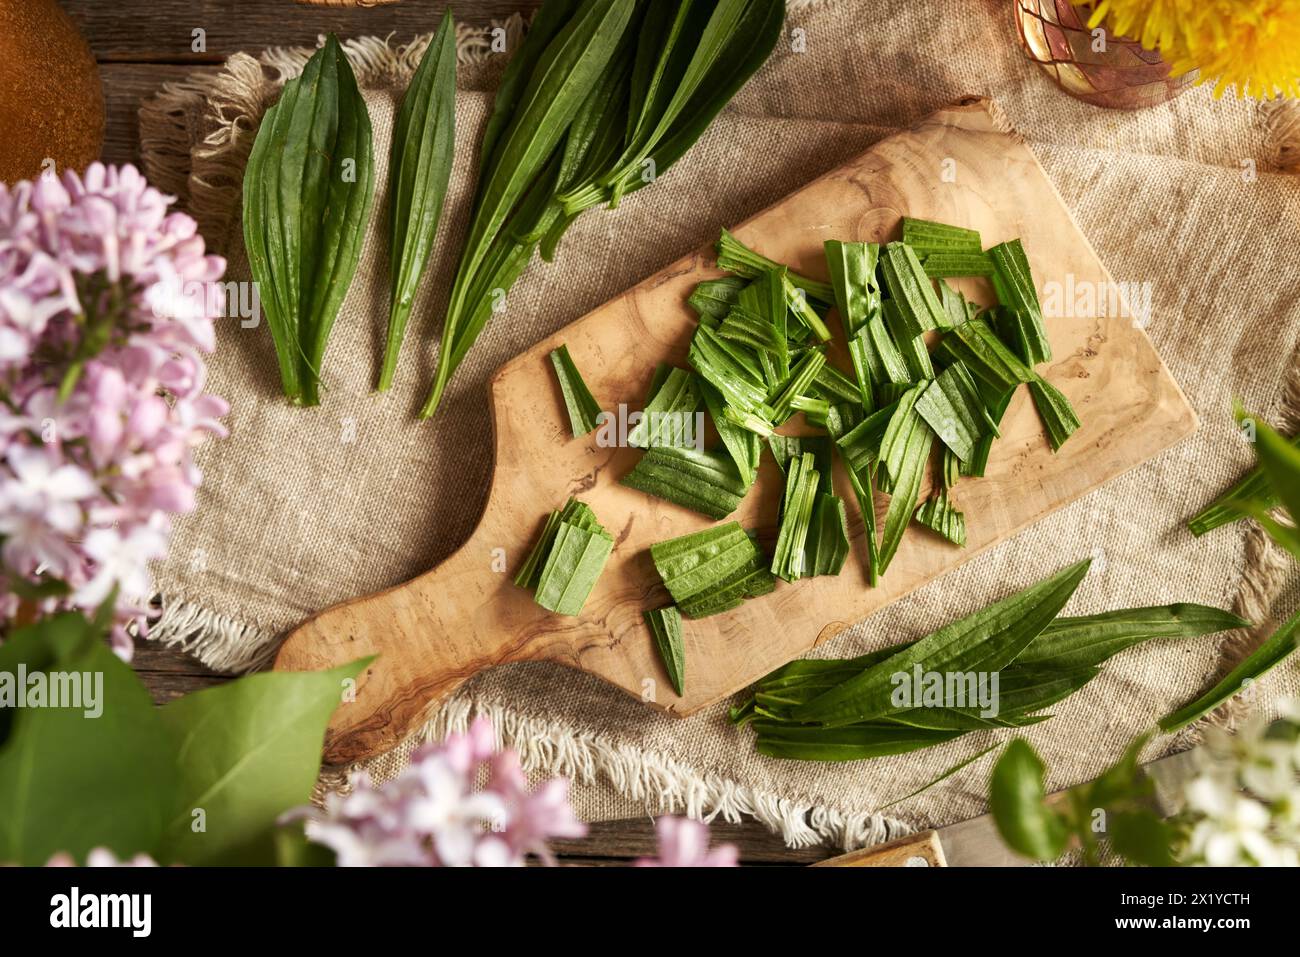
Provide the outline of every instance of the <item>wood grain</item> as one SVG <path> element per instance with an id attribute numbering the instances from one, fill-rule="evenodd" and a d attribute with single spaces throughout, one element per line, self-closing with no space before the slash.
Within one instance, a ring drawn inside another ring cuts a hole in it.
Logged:
<path id="1" fill-rule="evenodd" d="M 814 863 L 813 867 L 947 867 L 947 862 L 937 832 L 929 830 L 889 842 L 862 849 Z"/>
<path id="2" fill-rule="evenodd" d="M 436 29 L 444 10 L 451 5 L 458 22 L 482 26 L 520 11 L 526 16 L 540 5 L 540 0 L 475 0 L 471 3 L 449 3 L 445 0 L 407 0 L 393 5 L 372 7 L 304 6 L 290 0 L 125 0 L 59 0 L 88 40 L 99 62 L 219 63 L 235 52 L 255 52 L 270 46 L 314 45 L 318 36 L 332 31 L 342 38 L 395 33 L 399 42 Z M 193 50 L 193 30 L 204 30 L 204 50 Z"/>
<path id="3" fill-rule="evenodd" d="M 683 300 L 698 280 L 715 274 L 709 251 L 701 249 L 531 348 L 497 372 L 489 389 L 496 437 L 495 475 L 483 518 L 468 542 L 448 562 L 404 585 L 333 608 L 301 626 L 284 644 L 275 667 L 292 670 L 324 669 L 366 655 L 380 655 L 360 680 L 357 700 L 338 709 L 327 737 L 326 756 L 333 763 L 357 760 L 394 745 L 422 719 L 428 705 L 483 668 L 522 660 L 552 660 L 597 675 L 663 711 L 686 716 L 742 689 L 763 674 L 1161 451 L 1195 429 L 1195 416 L 1141 329 L 1130 318 L 1066 315 L 1047 323 L 1055 359 L 1042 372 L 1072 400 L 1084 424 L 1058 454 L 1052 453 L 1025 389 L 1008 409 L 986 478 L 959 483 L 953 499 L 969 516 L 969 546 L 961 550 L 914 528 L 878 588 L 867 588 L 861 517 L 850 519 L 853 553 L 842 574 L 787 585 L 734 611 L 685 625 L 686 694 L 674 695 L 642 621 L 642 610 L 667 601 L 647 551 L 653 543 L 710 526 L 705 517 L 618 484 L 640 454 L 628 448 L 603 448 L 593 436 L 571 439 L 547 353 L 565 342 L 595 395 L 608 404 L 642 395 L 658 360 L 684 363 L 695 321 Z M 1017 137 L 998 131 L 985 100 L 970 100 L 887 140 L 736 228 L 737 235 L 760 251 L 813 276 L 825 276 L 821 244 L 828 238 L 881 241 L 892 237 L 903 213 L 977 228 L 987 244 L 1023 236 L 1037 281 L 1110 282 L 1108 275 L 1033 155 Z M 502 548 L 512 571 L 523 558 L 549 509 L 561 505 L 570 494 L 586 500 L 616 539 L 615 549 L 580 617 L 559 617 L 542 610 L 492 562 Z M 768 456 L 757 486 L 732 517 L 772 541 L 781 482 Z M 846 503 L 855 501 L 838 463 L 835 480 Z M 974 284 L 968 291 L 987 300 L 990 292 Z M 951 160 L 955 183 L 940 174 Z"/>

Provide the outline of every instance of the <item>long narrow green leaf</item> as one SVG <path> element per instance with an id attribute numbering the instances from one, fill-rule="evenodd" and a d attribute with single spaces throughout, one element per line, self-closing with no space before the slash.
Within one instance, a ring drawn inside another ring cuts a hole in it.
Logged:
<path id="1" fill-rule="evenodd" d="M 477 193 L 475 209 L 453 287 L 444 326 L 434 384 L 420 417 L 432 416 L 455 369 L 451 360 L 464 324 L 479 304 L 467 301 L 467 294 L 497 234 L 551 157 L 593 85 L 602 74 L 620 43 L 635 6 L 634 0 L 591 0 L 582 4 L 542 51 L 496 141 Z"/>
<path id="2" fill-rule="evenodd" d="M 387 341 L 377 389 L 384 392 L 391 386 L 403 338 L 418 288 L 433 246 L 449 182 L 454 150 L 454 116 L 456 56 L 454 20 L 449 10 L 426 50 L 404 96 L 393 129 L 389 174 L 391 300 Z"/>
<path id="3" fill-rule="evenodd" d="M 994 672 L 1008 665 L 1053 619 L 1075 591 L 1091 564 L 1086 560 L 1070 566 L 1043 581 L 942 628 L 889 659 L 869 669 L 793 712 L 795 720 L 835 725 L 871 720 L 891 711 L 892 676 L 897 672 L 909 673 L 916 664 L 924 671 Z"/>
<path id="4" fill-rule="evenodd" d="M 1171 733 L 1186 727 L 1227 701 L 1272 670 L 1296 650 L 1298 633 L 1300 629 L 1300 613 L 1297 613 L 1221 680 L 1205 692 L 1163 717 L 1158 724 L 1162 732 Z"/>
<path id="5" fill-rule="evenodd" d="M 374 170 L 371 123 L 352 69 L 336 40 L 332 43 L 337 81 L 337 128 L 322 128 L 319 139 L 314 135 L 320 124 L 313 124 L 312 150 L 323 150 L 323 157 L 309 160 L 309 165 L 320 162 L 320 169 L 304 175 L 303 230 L 315 237 L 310 256 L 304 251 L 302 304 L 304 320 L 300 331 L 305 368 L 302 399 L 304 405 L 318 405 L 320 375 L 329 336 L 355 272 L 371 210 L 374 188 Z M 320 194 L 310 203 L 305 199 L 311 180 L 319 180 Z"/>
<path id="6" fill-rule="evenodd" d="M 1016 666 L 1042 665 L 1065 669 L 1098 665 L 1126 648 L 1153 639 L 1192 637 L 1245 627 L 1250 623 L 1228 612 L 1203 605 L 1181 603 L 1169 605 L 1127 609 L 1088 616 L 1056 619 L 1016 658 Z"/>
<path id="7" fill-rule="evenodd" d="M 1259 465 L 1247 472 L 1242 478 L 1189 520 L 1187 524 L 1193 535 L 1200 536 L 1214 529 L 1246 517 L 1247 512 L 1242 509 L 1244 504 L 1254 501 L 1264 508 L 1273 508 L 1280 502 L 1264 473 L 1263 466 Z M 1300 434 L 1288 440 L 1293 447 L 1300 448 Z"/>

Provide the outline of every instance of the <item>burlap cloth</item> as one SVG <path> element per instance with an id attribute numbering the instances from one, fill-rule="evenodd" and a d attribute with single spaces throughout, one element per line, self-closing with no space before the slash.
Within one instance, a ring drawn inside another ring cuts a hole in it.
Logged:
<path id="1" fill-rule="evenodd" d="M 484 386 L 489 373 L 517 352 L 887 134 L 968 93 L 989 94 L 1035 151 L 1116 279 L 1154 284 L 1151 337 L 1203 420 L 1200 432 L 1163 455 L 846 632 L 817 653 L 837 657 L 918 636 L 1086 555 L 1098 558 L 1068 610 L 1077 613 L 1179 600 L 1240 608 L 1259 621 L 1296 606 L 1287 563 L 1245 524 L 1194 540 L 1181 523 L 1252 459 L 1230 423 L 1234 397 L 1288 425 L 1283 397 L 1300 330 L 1300 291 L 1296 279 L 1300 185 L 1281 171 L 1295 114 L 1194 90 L 1168 105 L 1137 113 L 1105 111 L 1071 100 L 1022 57 L 1016 45 L 1008 0 L 838 0 L 792 7 L 787 39 L 697 145 L 659 184 L 634 195 L 616 213 L 589 212 L 566 237 L 558 265 L 530 268 L 470 355 L 432 426 L 412 417 L 430 378 L 449 277 L 465 224 L 476 140 L 502 63 L 481 32 L 462 30 L 457 159 L 432 271 L 411 325 L 395 390 L 385 397 L 372 394 L 389 299 L 383 213 L 374 218 L 354 283 L 330 343 L 321 408 L 291 409 L 279 395 L 269 331 L 223 322 L 209 388 L 231 400 L 230 437 L 200 450 L 204 479 L 197 512 L 178 523 L 171 557 L 156 575 L 166 610 L 152 636 L 183 646 L 213 666 L 240 671 L 264 662 L 279 633 L 327 605 L 404 581 L 446 557 L 472 530 L 485 498 L 491 454 Z M 433 717 L 423 733 L 437 735 L 487 713 L 533 774 L 572 775 L 579 812 L 594 820 L 673 808 L 699 816 L 752 814 L 796 844 L 823 840 L 854 847 L 918 826 L 947 824 L 983 811 L 989 758 L 883 814 L 876 811 L 996 739 L 976 734 L 927 752 L 842 766 L 776 761 L 754 755 L 749 733 L 728 726 L 722 705 L 686 721 L 662 717 L 596 680 L 554 665 L 505 667 L 472 680 Z M 175 85 L 142 108 L 142 145 L 150 177 L 195 213 L 210 244 L 230 258 L 230 278 L 248 278 L 238 218 L 240 176 L 261 113 L 306 53 L 280 50 L 232 58 L 222 72 Z M 1213 678 L 1260 635 L 1145 645 L 1110 662 L 1101 677 L 1029 733 L 1059 787 L 1096 775 L 1139 730 Z M 375 129 L 377 212 L 385 209 L 387 155 L 395 102 L 424 44 L 402 48 L 393 38 L 350 45 Z M 1294 662 L 1256 689 L 1260 703 L 1300 687 Z M 371 763 L 380 779 L 401 769 L 410 743 Z M 1164 737 L 1150 747 L 1148 758 L 1188 743 Z M 517 17 L 507 24 L 513 45 L 522 27 Z"/>

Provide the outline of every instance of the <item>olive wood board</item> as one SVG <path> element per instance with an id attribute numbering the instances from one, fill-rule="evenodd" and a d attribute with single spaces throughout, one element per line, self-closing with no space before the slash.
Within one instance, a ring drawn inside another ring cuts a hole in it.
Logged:
<path id="1" fill-rule="evenodd" d="M 705 516 L 618 484 L 642 453 L 601 444 L 596 433 L 573 439 L 548 353 L 564 343 L 601 407 L 639 409 L 658 361 L 684 366 L 696 319 L 685 300 L 697 282 L 718 275 L 710 243 L 530 348 L 493 374 L 489 391 L 495 438 L 494 476 L 482 519 L 468 541 L 440 566 L 404 584 L 327 609 L 289 634 L 275 661 L 279 670 L 317 670 L 377 654 L 356 684 L 355 697 L 336 710 L 326 736 L 325 758 L 331 765 L 356 761 L 394 746 L 426 718 L 431 705 L 481 670 L 507 663 L 548 660 L 592 673 L 665 712 L 687 716 L 727 697 L 877 610 L 1147 460 L 1195 430 L 1197 418 L 1139 324 L 1130 318 L 1062 309 L 1045 320 L 1054 358 L 1038 369 L 1070 398 L 1083 424 L 1056 454 L 1051 450 L 1027 390 L 1020 389 L 1007 412 L 984 478 L 959 481 L 951 497 L 968 518 L 968 545 L 962 549 L 913 524 L 877 588 L 866 584 L 864 527 L 845 472 L 837 459 L 834 481 L 848 511 L 852 553 L 840 575 L 777 584 L 776 591 L 723 614 L 684 623 L 685 694 L 675 695 L 641 614 L 670 601 L 651 562 L 650 545 L 715 524 Z M 1021 236 L 1041 297 L 1048 283 L 1109 283 L 1109 275 L 1023 139 L 1001 128 L 988 100 L 970 97 L 885 140 L 733 229 L 752 248 L 814 278 L 825 279 L 824 239 L 885 242 L 897 238 L 902 214 L 978 229 L 986 246 Z M 613 552 L 580 615 L 566 618 L 543 610 L 512 578 L 550 513 L 572 495 L 589 504 L 616 542 Z M 765 453 L 757 484 L 732 516 L 771 548 L 783 482 L 772 458 Z M 991 302 L 991 291 L 982 279 L 958 283 L 971 297 Z M 831 329 L 842 340 L 838 318 L 831 315 Z M 1078 557 L 1065 548 L 1062 564 Z M 877 495 L 881 516 L 888 499 Z"/>

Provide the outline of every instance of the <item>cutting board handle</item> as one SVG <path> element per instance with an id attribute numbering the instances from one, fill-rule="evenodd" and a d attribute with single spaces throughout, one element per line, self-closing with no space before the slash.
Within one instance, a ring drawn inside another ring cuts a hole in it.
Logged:
<path id="1" fill-rule="evenodd" d="M 350 763 L 396 745 L 427 717 L 429 705 L 446 697 L 475 673 L 500 664 L 542 656 L 530 641 L 538 630 L 528 626 L 539 610 L 528 593 L 513 586 L 499 554 L 490 547 L 481 529 L 460 549 L 436 568 L 402 585 L 328 608 L 295 629 L 280 648 L 274 666 L 277 671 L 313 671 L 331 668 L 368 656 L 376 656 L 335 711 L 325 737 L 325 763 L 333 765 Z"/>

